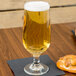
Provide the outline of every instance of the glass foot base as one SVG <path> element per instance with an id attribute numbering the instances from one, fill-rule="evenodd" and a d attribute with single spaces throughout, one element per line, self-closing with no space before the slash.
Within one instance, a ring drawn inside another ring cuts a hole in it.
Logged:
<path id="1" fill-rule="evenodd" d="M 42 75 L 48 72 L 49 68 L 49 67 L 43 64 L 29 64 L 25 66 L 24 69 L 25 72 L 30 75 Z"/>

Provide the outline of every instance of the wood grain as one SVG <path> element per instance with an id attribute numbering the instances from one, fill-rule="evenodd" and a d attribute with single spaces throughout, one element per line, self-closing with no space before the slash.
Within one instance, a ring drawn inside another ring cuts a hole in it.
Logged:
<path id="1" fill-rule="evenodd" d="M 6 10 L 11 9 L 23 9 L 24 8 L 24 4 L 27 0 L 0 0 L 0 10 L 4 10 L 8 9 Z M 44 0 L 47 1 L 50 3 L 50 6 L 58 6 L 67 5 L 71 5 L 76 4 L 76 0 Z M 30 1 L 32 0 L 29 0 Z"/>
<path id="2" fill-rule="evenodd" d="M 14 76 L 13 72 L 12 72 L 7 63 L 7 60 L 11 60 L 16 59 L 27 57 L 31 57 L 32 55 L 27 52 L 24 48 L 22 42 L 22 28 L 20 27 L 18 28 L 4 29 L 0 29 L 0 76 Z M 76 40 L 75 40 L 71 31 L 73 28 L 74 30 L 74 25 L 76 25 L 76 23 L 71 23 L 67 24 L 60 24 L 52 25 L 52 37 L 51 46 L 49 48 L 44 54 L 48 54 L 53 61 L 56 62 L 59 58 L 59 57 L 69 54 L 76 54 Z M 67 73 L 66 71 L 66 75 L 62 75 L 65 76 L 76 76 L 76 74 Z"/>
<path id="3" fill-rule="evenodd" d="M 50 0 L 50 5 L 53 6 L 58 6 L 67 5 L 71 5 L 76 4 L 76 1 L 74 0 Z M 47 1 L 48 1 L 49 0 L 47 0 Z"/>
<path id="4" fill-rule="evenodd" d="M 22 17 L 24 15 L 24 11 L 14 11 L 10 12 L 0 12 L 0 28 L 7 28 L 18 27 L 23 26 L 23 22 Z"/>
<path id="5" fill-rule="evenodd" d="M 51 8 L 50 11 L 50 16 L 52 24 L 64 23 L 75 22 L 76 22 L 76 7 L 66 7 L 64 8 Z"/>
<path id="6" fill-rule="evenodd" d="M 63 23 L 76 22 L 76 9 L 75 11 L 76 7 L 66 7 L 64 8 L 51 8 L 50 10 L 50 14 L 51 24 L 56 24 Z M 0 28 L 7 28 L 18 27 L 22 27 L 23 26 L 23 22 L 22 17 L 24 14 L 24 10 L 20 11 L 10 11 L 4 12 L 0 12 Z"/>

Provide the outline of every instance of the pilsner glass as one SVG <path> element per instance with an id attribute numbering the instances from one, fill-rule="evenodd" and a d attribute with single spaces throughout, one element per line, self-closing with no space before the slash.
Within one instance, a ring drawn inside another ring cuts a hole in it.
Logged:
<path id="1" fill-rule="evenodd" d="M 23 34 L 23 44 L 27 51 L 33 55 L 33 61 L 32 63 L 25 66 L 24 69 L 25 72 L 30 75 L 42 75 L 46 73 L 49 69 L 49 68 L 48 66 L 41 63 L 39 59 L 39 56 L 44 52 L 45 52 L 50 45 L 50 40 L 51 42 L 50 36 L 51 38 L 51 33 L 50 18 L 50 6 L 48 2 L 44 1 L 29 1 L 28 3 L 27 1 L 24 5 L 24 19 Z"/>

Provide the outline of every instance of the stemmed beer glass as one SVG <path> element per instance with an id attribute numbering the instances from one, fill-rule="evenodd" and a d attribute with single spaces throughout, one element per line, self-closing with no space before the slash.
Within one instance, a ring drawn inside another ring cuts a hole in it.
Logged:
<path id="1" fill-rule="evenodd" d="M 24 69 L 25 72 L 30 75 L 42 75 L 46 73 L 49 69 L 49 67 L 40 62 L 39 57 L 43 52 L 45 52 L 50 45 L 51 37 L 51 32 L 50 17 L 50 6 L 48 2 L 44 1 L 29 1 L 25 3 L 24 6 L 24 19 L 23 34 L 23 44 L 27 51 L 33 55 L 33 61 L 31 65 L 31 63 L 25 66 Z"/>

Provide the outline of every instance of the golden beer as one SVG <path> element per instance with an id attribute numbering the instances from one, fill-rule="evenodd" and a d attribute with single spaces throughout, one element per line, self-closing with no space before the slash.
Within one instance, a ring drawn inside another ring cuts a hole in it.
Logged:
<path id="1" fill-rule="evenodd" d="M 35 11 L 31 9 L 32 10 L 29 10 L 25 9 L 24 12 L 24 20 L 23 35 L 23 42 L 24 46 L 27 50 L 28 51 L 33 54 L 33 55 L 37 57 L 38 56 L 42 53 L 47 50 L 47 49 L 50 45 L 50 44 L 51 38 L 50 40 L 51 34 L 51 30 L 50 21 L 48 20 L 50 20 L 49 16 L 50 18 L 49 13 L 49 9 L 41 10 L 37 10 Z"/>

